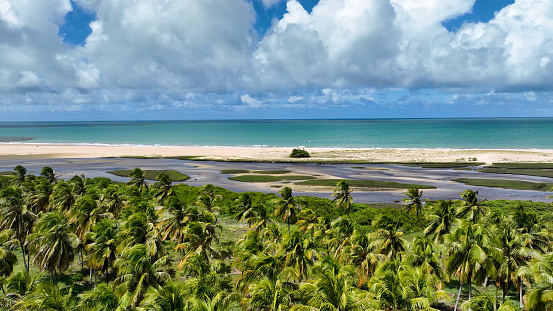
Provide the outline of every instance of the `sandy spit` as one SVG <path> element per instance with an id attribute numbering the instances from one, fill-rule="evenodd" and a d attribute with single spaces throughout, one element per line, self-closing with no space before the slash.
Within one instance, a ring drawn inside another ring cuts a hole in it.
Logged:
<path id="1" fill-rule="evenodd" d="M 198 147 L 176 146 L 123 146 L 89 145 L 37 144 L 23 144 L 5 143 L 0 145 L 0 159 L 30 159 L 53 158 L 92 158 L 134 156 L 164 157 L 171 156 L 196 156 L 204 159 L 221 160 L 236 160 L 285 161 L 303 161 L 299 159 L 289 159 L 291 148 L 239 147 Z M 386 148 L 364 149 L 315 148 L 308 149 L 311 155 L 310 161 L 356 161 L 379 162 L 449 162 L 474 160 L 490 164 L 494 162 L 553 162 L 553 150 L 532 149 L 518 150 L 451 149 L 418 149 L 400 148 L 390 149 Z"/>

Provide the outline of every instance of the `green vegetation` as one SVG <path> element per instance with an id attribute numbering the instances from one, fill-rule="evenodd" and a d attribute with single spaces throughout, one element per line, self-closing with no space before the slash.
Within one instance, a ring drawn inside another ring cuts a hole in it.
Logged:
<path id="1" fill-rule="evenodd" d="M 553 178 L 553 163 L 494 163 L 491 165 L 477 170 L 480 172 L 487 173 L 507 174 L 526 175 L 533 176 L 548 177 Z"/>
<path id="2" fill-rule="evenodd" d="M 469 185 L 475 186 L 494 187 L 507 189 L 524 190 L 546 191 L 550 191 L 553 187 L 553 183 L 538 183 L 516 180 L 493 179 L 473 178 L 459 178 L 452 181 L 460 182 Z"/>
<path id="3" fill-rule="evenodd" d="M 423 185 L 407 184 L 392 182 L 372 180 L 347 180 L 348 183 L 353 187 L 369 188 L 396 189 L 406 189 L 410 188 L 429 189 L 436 189 L 432 186 Z M 313 180 L 304 181 L 296 183 L 297 185 L 318 186 L 322 186 L 333 187 L 341 180 L 335 179 L 315 179 Z"/>
<path id="4" fill-rule="evenodd" d="M 190 177 L 184 174 L 177 171 L 171 170 L 144 170 L 144 178 L 148 180 L 157 180 L 157 176 L 162 173 L 166 174 L 167 175 L 174 181 L 185 181 L 189 179 Z M 129 170 L 115 170 L 113 171 L 108 171 L 108 173 L 118 176 L 125 177 L 129 177 L 129 174 L 133 171 Z"/>
<path id="5" fill-rule="evenodd" d="M 154 184 L 146 183 L 147 172 L 137 168 L 129 172 L 130 182 L 115 185 L 110 179 L 75 176 L 69 180 L 58 180 L 52 167 L 42 169 L 39 176 L 30 175 L 24 167 L 18 166 L 7 176 L 0 176 L 0 310 L 65 310 L 88 311 L 127 310 L 352 310 L 456 310 L 460 305 L 462 310 L 550 310 L 553 287 L 553 243 L 551 207 L 546 203 L 523 201 L 484 201 L 471 189 L 462 193 L 458 201 L 426 201 L 423 192 L 416 188 L 407 188 L 404 204 L 355 204 L 351 180 L 332 180 L 334 199 L 293 195 L 291 187 L 282 187 L 278 195 L 261 193 L 237 193 L 208 184 L 201 187 L 174 184 L 167 173 L 160 171 Z M 250 175 L 260 177 L 287 177 L 283 176 Z"/>
<path id="6" fill-rule="evenodd" d="M 310 155 L 306 150 L 297 148 L 294 148 L 291 153 L 290 156 L 292 158 L 309 158 L 310 156 Z"/>
<path id="7" fill-rule="evenodd" d="M 313 179 L 316 177 L 305 175 L 286 175 L 282 176 L 262 175 L 242 175 L 238 176 L 230 177 L 227 179 L 236 181 L 247 182 L 274 182 L 285 181 L 304 180 Z"/>

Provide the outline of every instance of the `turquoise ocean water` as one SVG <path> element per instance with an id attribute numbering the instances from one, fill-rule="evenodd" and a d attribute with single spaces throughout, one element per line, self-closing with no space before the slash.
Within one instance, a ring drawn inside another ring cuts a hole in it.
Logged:
<path id="1" fill-rule="evenodd" d="M 553 118 L 494 118 L 490 119 L 392 119 L 350 120 L 266 120 L 212 121 L 132 121 L 110 122 L 38 122 L 0 123 L 0 142 L 84 144 L 134 145 L 203 146 L 266 146 L 289 147 L 302 146 L 311 147 L 368 148 L 430 148 L 521 149 L 553 149 Z"/>

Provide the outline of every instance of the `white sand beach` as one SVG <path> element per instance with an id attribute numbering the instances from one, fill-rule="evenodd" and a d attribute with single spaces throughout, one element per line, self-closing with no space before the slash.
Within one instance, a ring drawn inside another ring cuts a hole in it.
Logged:
<path id="1" fill-rule="evenodd" d="M 0 145 L 0 159 L 30 159 L 53 158 L 91 158 L 136 156 L 159 157 L 182 156 L 195 156 L 203 159 L 222 160 L 233 160 L 288 161 L 299 162 L 306 160 L 288 158 L 292 148 L 242 147 L 198 147 L 176 146 L 122 146 L 88 145 L 38 144 L 19 144 L 8 143 Z M 534 149 L 518 150 L 451 149 L 352 149 L 330 148 L 310 148 L 306 150 L 311 153 L 310 161 L 356 161 L 379 162 L 451 162 L 460 161 L 465 162 L 470 160 L 490 164 L 494 162 L 553 162 L 553 150 L 538 150 Z"/>

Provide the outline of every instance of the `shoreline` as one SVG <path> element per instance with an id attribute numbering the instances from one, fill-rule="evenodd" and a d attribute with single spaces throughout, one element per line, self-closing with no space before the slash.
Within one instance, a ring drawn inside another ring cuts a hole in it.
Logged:
<path id="1" fill-rule="evenodd" d="M 317 162 L 334 161 L 353 162 L 384 162 L 388 163 L 403 162 L 470 162 L 482 162 L 489 164 L 496 162 L 553 162 L 553 149 L 460 149 L 438 148 L 347 148 L 337 147 L 305 148 L 311 154 L 311 158 L 289 158 L 290 153 L 294 147 L 283 147 L 253 146 L 246 147 L 236 146 L 163 146 L 141 145 L 115 145 L 81 144 L 23 143 L 0 143 L 0 159 L 54 159 L 124 157 L 193 157 L 197 160 L 232 161 L 240 161 Z"/>

